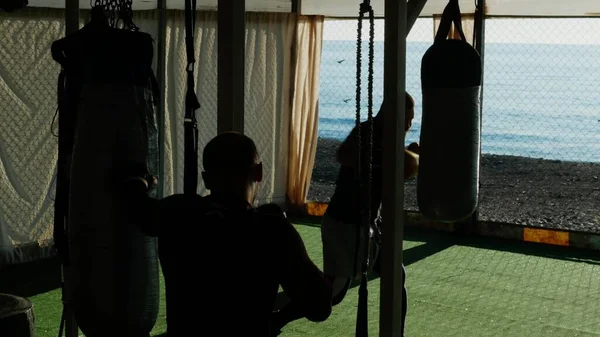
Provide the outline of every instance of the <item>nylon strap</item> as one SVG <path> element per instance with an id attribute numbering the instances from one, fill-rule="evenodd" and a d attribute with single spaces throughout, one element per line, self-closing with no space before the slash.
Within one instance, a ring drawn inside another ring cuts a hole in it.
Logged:
<path id="1" fill-rule="evenodd" d="M 197 194 L 198 178 L 198 131 L 195 111 L 201 107 L 195 92 L 194 73 L 195 60 L 194 45 L 194 39 L 196 4 L 196 0 L 186 0 L 185 5 L 185 19 L 186 35 L 185 39 L 186 43 L 187 64 L 186 68 L 187 76 L 187 88 L 185 100 L 184 129 L 184 194 L 192 195 Z"/>
<path id="2" fill-rule="evenodd" d="M 448 4 L 445 8 L 443 12 L 442 17 L 440 21 L 439 27 L 435 37 L 435 42 L 438 42 L 446 40 L 450 31 L 451 25 L 453 23 L 460 36 L 463 41 L 468 42 L 464 34 L 462 26 L 461 14 L 458 0 L 450 0 Z"/>
<path id="3" fill-rule="evenodd" d="M 66 95 L 66 79 L 65 71 L 63 68 L 59 74 L 57 87 L 58 111 L 62 112 L 59 121 L 58 157 L 56 179 L 56 188 L 54 204 L 54 229 L 53 231 L 54 245 L 58 255 L 61 259 L 63 265 L 69 265 L 69 257 L 66 221 L 68 210 L 68 178 L 65 173 L 66 171 L 66 157 L 71 155 L 69 148 L 70 142 L 67 138 L 70 133 L 67 126 L 69 115 L 67 111 L 68 107 Z"/>

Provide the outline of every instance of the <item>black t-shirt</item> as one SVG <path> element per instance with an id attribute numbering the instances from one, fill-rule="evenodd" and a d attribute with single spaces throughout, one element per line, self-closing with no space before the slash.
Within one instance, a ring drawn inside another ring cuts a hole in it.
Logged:
<path id="1" fill-rule="evenodd" d="M 274 303 L 280 285 L 292 290 L 290 296 L 304 296 L 312 291 L 318 294 L 320 289 L 311 291 L 310 287 L 326 287 L 320 272 L 308 258 L 299 234 L 278 206 L 269 204 L 255 209 L 243 200 L 218 201 L 211 197 L 173 195 L 160 200 L 143 199 L 145 204 L 137 209 L 137 214 L 146 214 L 136 221 L 145 233 L 159 238 L 159 254 L 165 282 L 167 302 L 167 327 L 169 336 L 214 335 L 243 335 L 270 336 L 270 321 Z M 303 275 L 298 273 L 307 270 Z"/>
<path id="2" fill-rule="evenodd" d="M 336 220 L 346 223 L 352 223 L 357 224 L 361 222 L 361 212 L 367 210 L 364 206 L 367 201 L 366 196 L 368 192 L 364 189 L 361 191 L 359 178 L 355 169 L 352 167 L 341 165 L 336 182 L 336 187 L 328 206 L 327 211 L 327 215 Z M 376 218 L 382 199 L 382 160 L 383 148 L 382 129 L 380 124 L 374 122 L 373 129 L 371 187 L 371 221 Z M 366 186 L 368 169 L 368 152 L 370 128 L 368 122 L 361 122 L 361 172 L 363 188 Z M 356 126 L 351 132 L 349 137 L 356 137 L 357 133 Z M 358 154 L 358 147 L 356 151 Z"/>

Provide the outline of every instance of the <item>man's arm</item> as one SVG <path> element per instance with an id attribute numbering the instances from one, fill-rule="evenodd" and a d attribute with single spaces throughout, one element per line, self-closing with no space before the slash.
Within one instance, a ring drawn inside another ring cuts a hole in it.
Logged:
<path id="1" fill-rule="evenodd" d="M 278 268 L 281 272 L 281 278 L 280 283 L 284 291 L 291 301 L 282 311 L 287 311 L 286 315 L 292 319 L 286 319 L 285 323 L 305 316 L 309 321 L 318 322 L 326 320 L 331 313 L 332 307 L 332 288 L 330 283 L 326 279 L 321 271 L 312 261 L 308 255 L 302 239 L 297 231 L 287 220 L 281 229 L 282 236 L 281 240 L 283 252 L 281 260 L 282 265 Z"/>
<path id="2" fill-rule="evenodd" d="M 406 180 L 412 178 L 418 174 L 419 166 L 419 154 L 418 154 L 407 149 L 405 149 L 404 154 L 404 179 Z"/>
<path id="3" fill-rule="evenodd" d="M 123 193 L 124 209 L 128 222 L 136 226 L 146 235 L 155 237 L 158 236 L 160 219 L 159 210 L 159 201 L 148 196 L 148 185 L 145 179 L 138 177 L 134 177 L 127 179 L 124 183 Z"/>

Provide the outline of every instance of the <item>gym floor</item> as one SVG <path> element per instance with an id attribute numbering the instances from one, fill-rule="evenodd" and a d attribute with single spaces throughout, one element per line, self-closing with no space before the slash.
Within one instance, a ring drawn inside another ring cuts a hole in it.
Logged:
<path id="1" fill-rule="evenodd" d="M 436 232 L 428 232 L 411 228 L 405 233 L 404 260 L 407 267 L 407 285 L 409 296 L 409 308 L 407 320 L 407 336 L 496 336 L 559 337 L 600 336 L 600 258 L 596 252 L 553 246 L 480 237 L 468 237 Z M 57 337 L 61 314 L 60 273 L 58 261 L 53 259 L 14 267 L 2 272 L 0 291 L 30 298 L 35 306 L 37 337 Z M 328 322 L 316 323 L 300 320 L 285 327 L 282 336 L 350 336 L 354 334 L 358 287 L 350 290 L 345 300 L 335 308 Z M 312 257 L 319 266 L 322 262 L 320 230 L 315 223 L 298 221 L 298 228 Z M 372 337 L 378 335 L 379 295 L 379 279 L 369 282 L 369 324 Z M 159 336 L 165 333 L 164 289 L 163 289 L 159 318 L 152 335 Z"/>

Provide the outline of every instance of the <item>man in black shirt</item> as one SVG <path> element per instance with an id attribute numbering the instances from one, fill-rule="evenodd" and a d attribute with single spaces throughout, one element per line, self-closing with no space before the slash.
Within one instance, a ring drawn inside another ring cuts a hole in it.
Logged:
<path id="1" fill-rule="evenodd" d="M 168 336 L 216 335 L 247 336 L 271 336 L 271 331 L 281 326 L 272 327 L 273 307 L 280 285 L 291 300 L 290 305 L 295 314 L 315 322 L 324 321 L 331 313 L 331 287 L 320 270 L 309 258 L 301 237 L 277 205 L 269 204 L 257 208 L 253 207 L 258 185 L 262 179 L 262 168 L 254 142 L 248 137 L 238 133 L 229 132 L 216 136 L 204 148 L 202 177 L 210 194 L 206 197 L 182 195 L 175 195 L 159 200 L 146 197 L 146 181 L 135 176 L 126 183 L 127 192 L 130 197 L 131 220 L 149 235 L 159 237 L 159 254 L 165 282 L 167 302 L 167 324 Z"/>
<path id="2" fill-rule="evenodd" d="M 323 218 L 321 227 L 323 246 L 324 271 L 333 284 L 334 300 L 335 304 L 343 299 L 352 279 L 358 277 L 365 257 L 363 253 L 356 254 L 356 227 L 361 225 L 365 199 L 365 191 L 361 191 L 357 174 L 358 132 L 356 126 L 337 151 L 337 160 L 341 164 L 336 184 L 336 188 Z M 372 162 L 368 161 L 368 153 L 370 126 L 368 122 L 360 123 L 361 139 L 361 175 L 363 182 L 367 179 L 368 165 L 371 164 L 371 201 L 370 208 L 371 214 L 370 223 L 383 223 L 379 214 L 382 198 L 382 166 L 383 144 L 383 117 L 386 106 L 385 101 L 373 121 Z M 418 170 L 418 159 L 419 147 L 417 143 L 411 143 L 405 151 L 405 180 L 414 177 Z M 414 115 L 414 99 L 406 92 L 406 107 L 405 132 L 410 129 Z M 404 323 L 406 315 L 406 288 L 403 289 L 403 301 L 402 330 L 404 330 Z M 380 258 L 376 259 L 373 270 L 380 274 Z M 365 237 L 360 237 L 361 245 L 366 243 Z"/>

